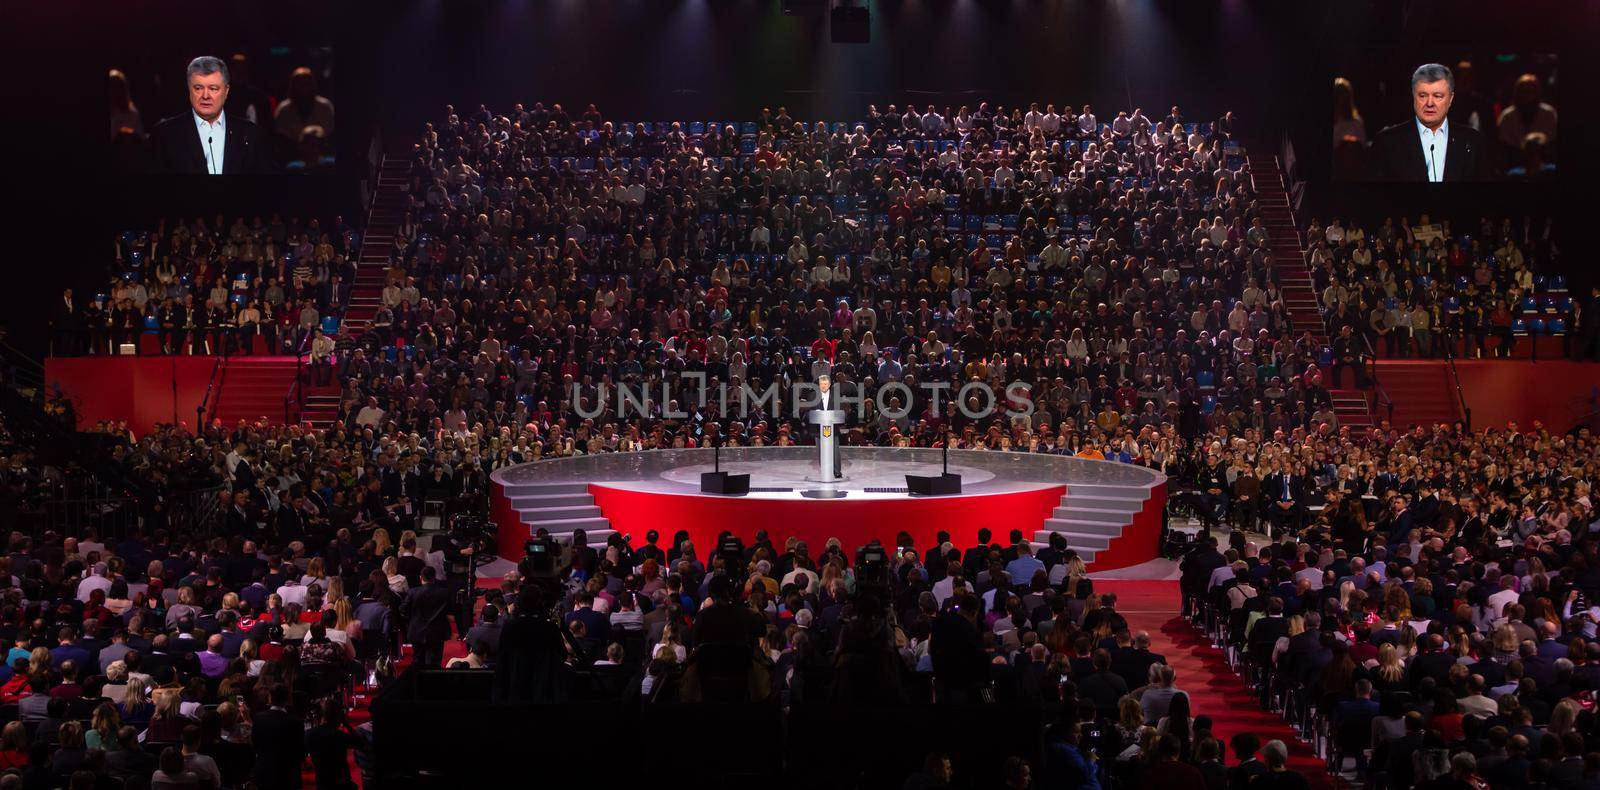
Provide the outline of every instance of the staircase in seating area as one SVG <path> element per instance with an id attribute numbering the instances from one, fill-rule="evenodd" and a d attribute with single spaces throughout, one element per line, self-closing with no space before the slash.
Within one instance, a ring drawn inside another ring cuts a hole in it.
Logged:
<path id="1" fill-rule="evenodd" d="M 1267 234 L 1273 269 L 1281 290 L 1288 316 L 1296 336 L 1309 329 L 1320 345 L 1326 347 L 1329 340 L 1307 256 L 1307 249 L 1294 217 L 1282 171 L 1275 156 L 1252 153 L 1248 156 L 1252 178 Z M 1357 428 L 1372 426 L 1373 418 L 1368 393 L 1362 390 L 1329 388 L 1334 410 L 1341 424 Z"/>
<path id="2" fill-rule="evenodd" d="M 1123 532 L 1143 509 L 1152 492 L 1150 487 L 1135 485 L 1084 485 L 1069 485 L 1067 493 L 1044 524 L 1044 528 L 1036 531 L 1032 543 L 1036 550 L 1047 546 L 1052 534 L 1061 534 L 1092 571 L 1097 553 L 1109 551 L 1117 540 L 1125 540 Z"/>
<path id="3" fill-rule="evenodd" d="M 505 493 L 521 522 L 529 528 L 529 537 L 541 527 L 545 529 L 559 542 L 566 544 L 572 541 L 574 530 L 585 529 L 587 545 L 603 550 L 607 539 L 614 532 L 608 519 L 601 515 L 601 510 L 588 491 L 588 482 L 544 483 L 513 483 L 506 486 Z"/>
<path id="4" fill-rule="evenodd" d="M 404 156 L 386 155 L 381 162 L 358 257 L 348 305 L 341 323 L 341 330 L 357 337 L 366 331 L 380 306 L 391 251 L 409 200 L 410 160 Z M 329 427 L 336 418 L 340 392 L 336 382 L 328 387 L 307 387 L 300 419 L 317 427 Z"/>
<path id="5" fill-rule="evenodd" d="M 215 395 L 215 404 L 209 408 L 208 419 L 230 426 L 241 420 L 252 421 L 264 419 L 273 424 L 279 424 L 285 417 L 285 398 L 296 375 L 297 363 L 295 356 L 278 355 L 274 356 L 233 356 L 224 361 L 224 369 L 219 377 L 220 389 Z"/>
<path id="6" fill-rule="evenodd" d="M 1404 431 L 1415 425 L 1450 424 L 1462 418 L 1457 397 L 1454 391 L 1447 360 L 1381 360 L 1376 363 L 1377 374 L 1385 391 L 1394 403 L 1394 428 Z"/>

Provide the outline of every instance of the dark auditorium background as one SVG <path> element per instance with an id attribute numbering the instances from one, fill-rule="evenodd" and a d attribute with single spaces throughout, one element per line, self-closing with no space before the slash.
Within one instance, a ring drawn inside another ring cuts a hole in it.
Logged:
<path id="1" fill-rule="evenodd" d="M 1287 3 L 1270 1 L 1008 2 L 1001 0 L 878 0 L 872 3 L 872 45 L 831 44 L 825 15 L 784 15 L 779 0 L 663 0 L 659 2 L 397 3 L 248 2 L 217 5 L 154 1 L 103 4 L 74 1 L 33 6 L 23 23 L 6 26 L 6 102 L 19 120 L 4 127 L 22 209 L 14 217 L 30 268 L 42 263 L 93 282 L 120 226 L 163 216 L 281 209 L 358 214 L 361 163 L 372 132 L 411 133 L 448 103 L 597 102 L 610 118 L 751 116 L 763 107 L 787 106 L 797 118 L 853 119 L 870 104 L 1010 102 L 1040 100 L 1113 107 L 1136 104 L 1152 115 L 1164 114 L 1171 96 L 1184 96 L 1186 114 L 1209 118 L 1233 108 L 1257 145 L 1292 141 L 1310 209 L 1343 203 L 1411 205 L 1403 188 L 1330 183 L 1325 143 L 1331 79 L 1337 64 L 1418 36 L 1466 41 L 1471 30 L 1498 30 L 1509 49 L 1557 51 L 1563 64 L 1563 139 L 1581 141 L 1594 126 L 1596 55 L 1586 36 L 1598 16 L 1594 3 L 1392 2 Z M 115 174 L 105 163 L 105 72 L 130 45 L 204 51 L 208 40 L 237 37 L 237 29 L 261 31 L 261 39 L 333 46 L 338 56 L 339 173 L 214 186 Z M 1559 188 L 1469 187 L 1451 190 L 1438 209 L 1528 208 L 1544 201 L 1569 212 L 1596 172 L 1595 156 L 1573 144 L 1564 153 Z M 56 276 L 23 278 L 24 300 L 5 314 L 13 342 L 42 354 L 46 340 L 43 305 L 61 286 Z M 1575 284 L 1595 275 L 1577 256 L 1568 256 Z"/>

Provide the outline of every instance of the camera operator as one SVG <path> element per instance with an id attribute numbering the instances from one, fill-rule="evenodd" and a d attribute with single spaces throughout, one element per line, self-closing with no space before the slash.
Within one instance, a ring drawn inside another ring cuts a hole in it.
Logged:
<path id="1" fill-rule="evenodd" d="M 543 593 L 538 587 L 528 586 L 521 591 L 510 621 L 502 628 L 491 696 L 491 700 L 542 703 L 566 701 L 569 697 L 573 678 L 573 662 L 587 663 L 577 641 L 567 626 L 552 616 Z"/>
<path id="2" fill-rule="evenodd" d="M 476 599 L 475 578 L 477 548 L 484 531 L 483 522 L 465 515 L 452 519 L 450 531 L 434 539 L 433 547 L 444 555 L 445 583 L 455 597 L 460 607 L 458 617 L 464 628 L 471 628 Z"/>

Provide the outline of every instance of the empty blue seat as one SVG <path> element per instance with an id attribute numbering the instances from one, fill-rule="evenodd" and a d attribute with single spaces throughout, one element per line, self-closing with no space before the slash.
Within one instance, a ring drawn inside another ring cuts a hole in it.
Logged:
<path id="1" fill-rule="evenodd" d="M 1216 410 L 1217 406 L 1217 398 L 1212 395 L 1207 395 L 1202 398 L 1201 410 L 1203 414 L 1208 416 Z"/>
<path id="2" fill-rule="evenodd" d="M 159 323 L 157 319 L 154 315 L 148 315 L 143 318 L 143 327 L 148 332 L 159 331 Z"/>
<path id="3" fill-rule="evenodd" d="M 1538 301 L 1532 296 L 1526 297 L 1521 301 L 1521 308 L 1523 312 L 1536 312 L 1538 309 Z"/>
<path id="4" fill-rule="evenodd" d="M 1529 331 L 1533 334 L 1544 334 L 1546 327 L 1546 320 L 1539 318 L 1535 318 L 1528 322 Z"/>
<path id="5" fill-rule="evenodd" d="M 334 316 L 327 316 L 322 318 L 321 323 L 321 328 L 324 333 L 330 335 L 338 334 L 340 323 L 338 318 Z"/>
<path id="6" fill-rule="evenodd" d="M 1215 374 L 1209 370 L 1202 370 L 1196 373 L 1196 382 L 1199 387 L 1209 389 L 1215 387 Z"/>
<path id="7" fill-rule="evenodd" d="M 1517 333 L 1525 333 L 1528 327 L 1526 321 L 1521 318 L 1517 318 L 1512 323 L 1512 330 Z"/>
<path id="8" fill-rule="evenodd" d="M 1331 348 L 1327 347 L 1322 347 L 1319 357 L 1319 366 L 1326 368 L 1331 367 L 1334 361 L 1334 356 Z"/>
<path id="9" fill-rule="evenodd" d="M 1547 323 L 1548 330 L 1552 334 L 1564 333 L 1566 330 L 1565 318 L 1551 318 Z"/>
<path id="10" fill-rule="evenodd" d="M 705 134 L 706 125 L 702 122 L 691 122 L 689 126 L 689 133 L 698 136 Z"/>
<path id="11" fill-rule="evenodd" d="M 753 135 L 757 134 L 758 130 L 757 124 L 752 121 L 747 121 L 742 124 L 741 133 L 747 135 Z"/>
<path id="12" fill-rule="evenodd" d="M 1563 291 L 1567 290 L 1567 281 L 1565 275 L 1553 275 L 1549 281 L 1549 290 L 1554 291 Z"/>

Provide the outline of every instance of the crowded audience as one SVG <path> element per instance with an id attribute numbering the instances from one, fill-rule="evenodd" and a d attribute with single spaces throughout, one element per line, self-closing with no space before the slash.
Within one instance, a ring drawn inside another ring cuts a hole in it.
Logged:
<path id="1" fill-rule="evenodd" d="M 1597 293 L 1569 294 L 1553 238 L 1553 222 L 1547 218 L 1482 218 L 1476 229 L 1453 227 L 1449 220 L 1435 221 L 1425 214 L 1417 219 L 1387 217 L 1371 223 L 1311 220 L 1305 234 L 1314 286 L 1333 337 L 1348 325 L 1364 354 L 1386 358 L 1510 358 L 1542 336 L 1561 335 L 1560 345 L 1544 354 L 1600 361 Z"/>

